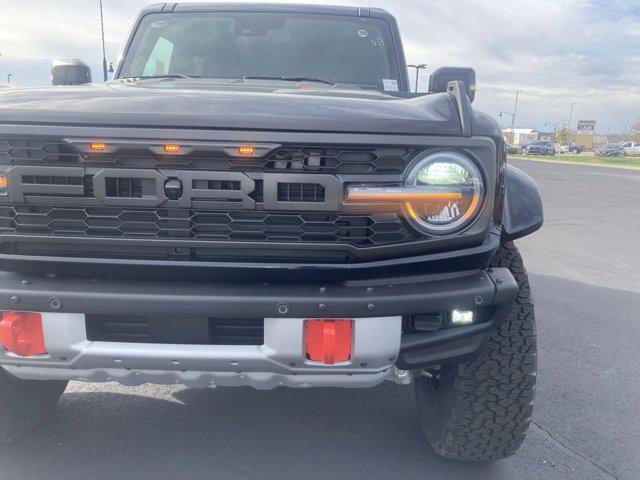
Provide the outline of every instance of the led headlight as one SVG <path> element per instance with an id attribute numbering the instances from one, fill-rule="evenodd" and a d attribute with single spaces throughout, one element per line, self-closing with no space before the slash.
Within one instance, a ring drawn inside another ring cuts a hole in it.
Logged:
<path id="1" fill-rule="evenodd" d="M 422 195 L 409 196 L 403 205 L 406 216 L 413 226 L 422 232 L 441 234 L 451 232 L 462 227 L 470 222 L 478 212 L 481 206 L 484 194 L 484 188 L 481 174 L 473 162 L 463 155 L 455 152 L 442 151 L 431 154 L 417 162 L 408 175 L 404 185 L 415 192 L 422 192 Z"/>

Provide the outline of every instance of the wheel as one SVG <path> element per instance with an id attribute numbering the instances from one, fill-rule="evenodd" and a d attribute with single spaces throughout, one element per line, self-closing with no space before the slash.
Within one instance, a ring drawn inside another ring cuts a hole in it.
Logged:
<path id="1" fill-rule="evenodd" d="M 0 367 L 0 444 L 6 444 L 27 434 L 43 421 L 57 403 L 66 388 L 68 381 L 29 381 L 16 378 Z"/>
<path id="2" fill-rule="evenodd" d="M 576 154 L 580 153 L 579 152 L 577 148 L 576 150 L 575 148 L 571 150 L 571 153 Z"/>
<path id="3" fill-rule="evenodd" d="M 430 378 L 424 376 L 415 381 L 416 398 L 420 424 L 430 444 L 437 454 L 451 459 L 473 461 L 495 460 L 507 457 L 515 453 L 523 442 L 532 414 L 536 380 L 537 359 L 536 354 L 536 336 L 534 312 L 527 275 L 520 254 L 513 243 L 506 243 L 496 252 L 491 266 L 509 268 L 519 284 L 518 296 L 506 318 L 497 330 L 492 333 L 480 354 L 472 361 L 457 365 L 443 365 L 438 374 Z"/>

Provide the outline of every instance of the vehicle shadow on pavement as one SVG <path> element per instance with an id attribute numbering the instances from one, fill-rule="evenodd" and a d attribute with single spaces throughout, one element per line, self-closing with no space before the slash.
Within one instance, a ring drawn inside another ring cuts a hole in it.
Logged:
<path id="1" fill-rule="evenodd" d="M 477 465 L 448 461 L 435 456 L 423 437 L 416 420 L 412 388 L 387 384 L 371 390 L 340 390 L 336 389 L 255 391 L 250 389 L 178 390 L 164 399 L 119 393 L 95 392 L 65 394 L 51 419 L 32 435 L 16 443 L 0 448 L 0 463 L 7 478 L 108 478 L 112 479 L 169 478 L 247 478 L 302 479 L 441 478 L 446 477 L 485 478 L 495 471 L 495 464 Z"/>

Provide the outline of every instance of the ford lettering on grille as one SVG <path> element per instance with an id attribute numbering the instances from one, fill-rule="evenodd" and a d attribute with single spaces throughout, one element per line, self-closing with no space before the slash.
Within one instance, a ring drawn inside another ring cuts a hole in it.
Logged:
<path id="1" fill-rule="evenodd" d="M 196 202 L 206 202 L 208 206 L 227 210 L 256 210 L 255 195 L 259 186 L 264 210 L 335 211 L 340 210 L 343 194 L 342 182 L 334 175 L 310 174 L 280 174 L 262 173 L 253 177 L 241 172 L 193 171 L 163 171 L 144 169 L 102 169 L 90 176 L 83 167 L 44 167 L 14 166 L 7 171 L 10 200 L 14 203 L 24 203 L 26 196 L 68 197 L 92 197 L 109 206 L 141 207 L 157 207 L 168 202 L 177 202 L 177 207 L 192 208 Z"/>

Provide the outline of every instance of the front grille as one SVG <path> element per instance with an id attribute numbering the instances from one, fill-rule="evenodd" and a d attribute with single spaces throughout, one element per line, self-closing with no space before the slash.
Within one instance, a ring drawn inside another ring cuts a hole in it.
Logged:
<path id="1" fill-rule="evenodd" d="M 89 258 L 208 261 L 347 263 L 384 255 L 384 251 L 363 252 L 370 247 L 404 245 L 424 239 L 405 224 L 400 214 L 391 212 L 389 206 L 373 209 L 382 213 L 342 213 L 344 186 L 350 182 L 375 182 L 378 174 L 386 182 L 401 181 L 401 174 L 419 151 L 418 147 L 301 145 L 287 144 L 258 159 L 228 157 L 224 150 L 195 150 L 187 156 L 167 157 L 134 146 L 115 155 L 83 155 L 59 138 L 45 138 L 0 136 L 0 171 L 7 165 L 15 166 L 9 173 L 9 196 L 0 199 L 0 253 L 9 255 L 66 256 Z M 243 242 L 271 242 L 267 248 L 247 248 Z M 297 244 L 315 244 L 293 248 Z"/>
<path id="2" fill-rule="evenodd" d="M 157 344 L 190 345 L 264 345 L 264 318 L 212 318 L 188 316 L 171 317 L 163 316 L 154 317 L 121 315 L 86 315 L 87 338 L 91 341 L 104 342 Z"/>
<path id="3" fill-rule="evenodd" d="M 223 171 L 227 170 L 336 173 L 343 174 L 369 174 L 402 173 L 417 152 L 416 148 L 407 148 L 376 146 L 361 146 L 347 147 L 343 146 L 285 145 L 262 159 L 242 158 L 235 158 L 211 152 L 195 152 L 189 156 L 179 157 L 154 156 L 153 154 L 128 154 L 83 156 L 59 138 L 25 138 L 0 136 L 0 164 L 52 166 L 71 166 L 88 165 L 101 167 L 146 168 L 172 168 Z"/>
<path id="4" fill-rule="evenodd" d="M 221 241 L 323 242 L 332 243 L 342 243 L 365 247 L 409 242 L 417 239 L 416 235 L 407 227 L 396 213 L 385 213 L 365 215 L 351 215 L 328 212 L 310 212 L 304 213 L 243 211 L 227 212 L 187 209 L 151 209 L 108 207 L 88 207 L 84 208 L 61 206 L 15 205 L 11 206 L 0 206 L 0 234 L 68 236 L 122 238 L 181 239 Z"/>

